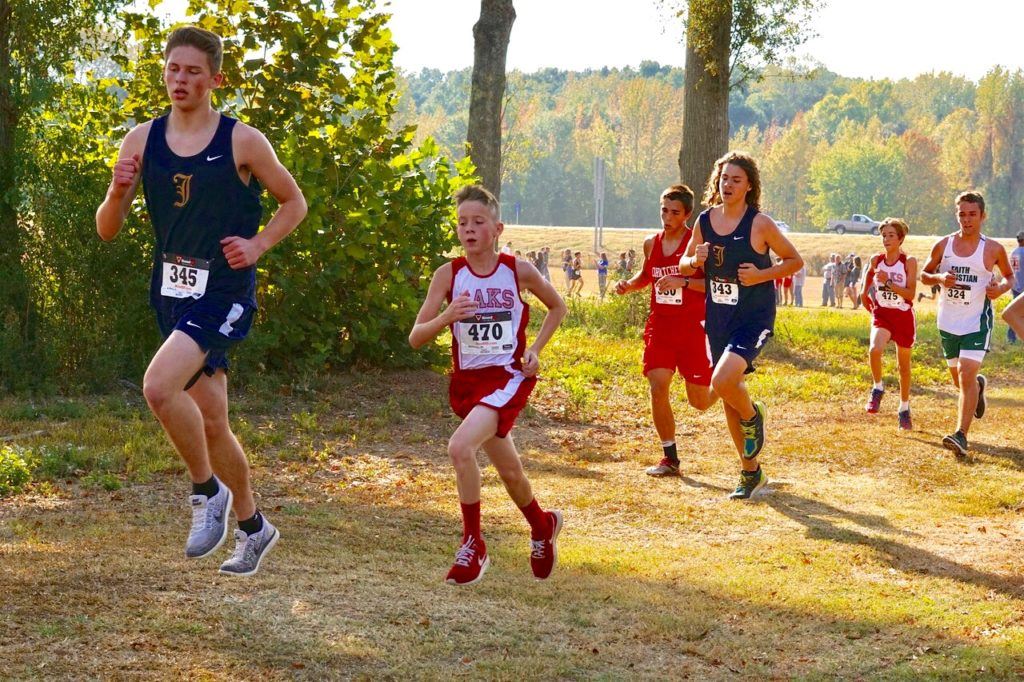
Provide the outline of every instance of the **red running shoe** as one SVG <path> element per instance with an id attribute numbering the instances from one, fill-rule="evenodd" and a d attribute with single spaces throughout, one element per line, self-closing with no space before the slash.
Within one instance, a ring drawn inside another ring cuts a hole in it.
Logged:
<path id="1" fill-rule="evenodd" d="M 560 511 L 553 510 L 547 512 L 551 517 L 551 534 L 549 538 L 537 539 L 531 539 L 531 554 L 530 561 L 532 570 L 536 579 L 543 580 L 549 577 L 557 561 L 557 537 L 563 526 L 563 517 Z"/>
<path id="2" fill-rule="evenodd" d="M 470 537 L 457 551 L 455 560 L 446 577 L 445 582 L 452 585 L 465 586 L 475 584 L 481 580 L 490 563 L 483 540 L 479 538 Z"/>

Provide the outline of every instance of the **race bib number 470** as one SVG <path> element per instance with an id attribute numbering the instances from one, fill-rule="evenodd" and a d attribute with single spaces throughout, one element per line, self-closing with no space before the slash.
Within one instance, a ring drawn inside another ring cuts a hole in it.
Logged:
<path id="1" fill-rule="evenodd" d="M 460 352 L 466 355 L 496 355 L 510 352 L 514 350 L 516 341 L 511 310 L 491 313 L 480 313 L 461 321 L 457 325 L 458 340 Z"/>
<path id="2" fill-rule="evenodd" d="M 210 270 L 210 261 L 191 257 L 165 253 L 162 260 L 161 295 L 174 298 L 199 298 L 205 294 Z"/>

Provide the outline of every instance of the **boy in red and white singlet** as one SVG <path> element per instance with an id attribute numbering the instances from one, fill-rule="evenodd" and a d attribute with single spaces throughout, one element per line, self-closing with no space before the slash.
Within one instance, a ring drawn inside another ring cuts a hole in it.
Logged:
<path id="1" fill-rule="evenodd" d="M 675 440 L 675 422 L 670 400 L 670 388 L 673 375 L 676 371 L 685 379 L 688 402 L 701 412 L 714 404 L 716 397 L 710 387 L 713 368 L 710 350 L 704 328 L 705 310 L 705 292 L 703 270 L 689 277 L 679 277 L 679 260 L 686 248 L 692 234 L 685 222 L 693 210 L 694 194 L 686 185 L 674 185 L 663 192 L 660 200 L 663 231 L 644 239 L 644 264 L 637 274 L 616 284 L 615 292 L 621 295 L 651 286 L 650 312 L 644 334 L 643 371 L 650 384 L 653 421 L 664 451 L 662 461 L 646 470 L 647 475 L 656 476 L 678 475 L 679 463 Z"/>
<path id="2" fill-rule="evenodd" d="M 531 525 L 531 567 L 536 579 L 547 579 L 557 560 L 556 541 L 564 520 L 560 511 L 544 511 L 537 503 L 509 432 L 534 386 L 539 366 L 538 356 L 568 311 L 562 298 L 532 264 L 508 254 L 496 254 L 495 245 L 503 230 L 497 199 L 483 187 L 473 186 L 461 189 L 455 196 L 458 212 L 458 237 L 465 254 L 441 266 L 434 274 L 408 341 L 416 349 L 434 339 L 446 327 L 451 329 L 453 366 L 449 390 L 450 407 L 463 421 L 450 438 L 448 452 L 454 466 L 464 526 L 462 542 L 445 582 L 463 586 L 479 582 L 490 563 L 480 525 L 481 477 L 475 454 L 483 447 L 512 498 Z M 532 345 L 526 346 L 526 330 L 530 309 L 519 294 L 523 288 L 533 293 L 549 310 Z M 445 300 L 449 304 L 438 313 Z"/>
<path id="3" fill-rule="evenodd" d="M 899 430 L 912 430 L 909 402 L 911 371 L 911 353 L 916 334 L 916 320 L 913 307 L 919 266 L 915 258 L 907 255 L 901 247 L 909 230 L 907 223 L 897 218 L 886 218 L 879 226 L 884 252 L 871 258 L 869 267 L 864 276 L 861 299 L 865 307 L 872 315 L 869 359 L 874 385 L 865 408 L 868 413 L 878 413 L 884 390 L 882 375 L 882 357 L 887 343 L 891 340 L 896 344 L 901 398 L 898 410 Z M 869 295 L 869 288 L 873 286 L 873 290 Z"/>

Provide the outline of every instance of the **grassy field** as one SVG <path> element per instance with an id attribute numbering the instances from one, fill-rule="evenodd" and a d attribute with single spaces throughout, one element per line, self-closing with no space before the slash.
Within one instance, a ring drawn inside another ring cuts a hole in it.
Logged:
<path id="1" fill-rule="evenodd" d="M 769 440 L 761 459 L 772 481 L 767 494 L 748 504 L 727 501 L 738 471 L 719 405 L 700 415 L 686 406 L 680 386 L 675 391 L 683 477 L 655 481 L 641 472 L 660 457 L 639 365 L 644 298 L 640 295 L 603 305 L 573 300 L 571 316 L 543 355 L 544 377 L 514 433 L 541 504 L 566 513 L 558 568 L 550 580 L 538 584 L 528 570 L 528 528 L 490 468 L 484 473 L 484 529 L 494 565 L 479 586 L 459 589 L 442 584 L 461 530 L 445 443 L 457 421 L 447 410 L 444 378 L 438 371 L 365 371 L 326 377 L 253 379 L 238 396 L 233 424 L 252 457 L 260 505 L 281 529 L 283 539 L 253 579 L 229 579 L 215 573 L 219 560 L 185 561 L 182 550 L 189 518 L 186 477 L 137 392 L 81 398 L 0 401 L 0 443 L 32 461 L 36 480 L 26 491 L 0 500 L 0 656 L 4 678 L 25 679 L 730 679 L 1020 679 L 1024 674 L 1024 465 L 1020 428 L 1024 394 L 1024 353 L 998 339 L 985 367 L 990 379 L 989 412 L 971 431 L 972 457 L 958 463 L 938 442 L 953 426 L 955 408 L 930 313 L 921 316 L 912 402 L 916 431 L 897 433 L 894 392 L 886 395 L 881 415 L 867 415 L 867 316 L 851 311 L 785 309 L 750 386 L 768 405 Z M 885 369 L 893 385 L 891 354 Z"/>

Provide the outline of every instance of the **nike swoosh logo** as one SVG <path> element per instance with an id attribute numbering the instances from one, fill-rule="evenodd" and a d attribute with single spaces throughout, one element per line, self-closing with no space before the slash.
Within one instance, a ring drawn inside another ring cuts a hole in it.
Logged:
<path id="1" fill-rule="evenodd" d="M 222 157 L 224 155 L 219 155 L 215 156 L 207 156 L 206 158 L 207 162 L 211 162 L 216 160 Z"/>
<path id="2" fill-rule="evenodd" d="M 739 240 L 743 239 L 743 238 L 742 234 L 741 236 L 734 236 L 733 239 L 735 240 Z"/>
<path id="3" fill-rule="evenodd" d="M 485 561 L 485 557 L 478 557 L 478 565 L 481 566 L 483 565 Z"/>
<path id="4" fill-rule="evenodd" d="M 190 320 L 189 320 L 185 323 L 189 326 L 190 326 L 201 329 L 203 328 L 201 326 L 196 324 Z"/>

